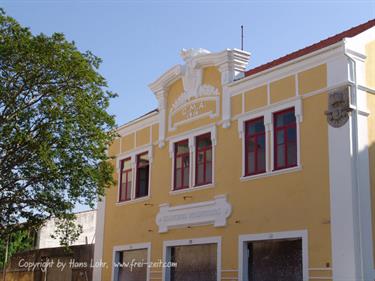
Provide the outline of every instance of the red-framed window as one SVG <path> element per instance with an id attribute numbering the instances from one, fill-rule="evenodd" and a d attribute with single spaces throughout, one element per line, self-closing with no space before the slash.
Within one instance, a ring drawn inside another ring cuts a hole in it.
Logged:
<path id="1" fill-rule="evenodd" d="M 138 198 L 148 196 L 149 188 L 149 157 L 148 152 L 144 152 L 146 153 L 138 154 L 136 157 L 136 168 L 137 166 L 136 175 L 136 187 L 135 198 Z"/>
<path id="2" fill-rule="evenodd" d="M 297 165 L 297 137 L 296 124 L 295 111 L 293 107 L 288 109 L 274 113 L 274 168 L 275 170 L 287 168 L 292 167 Z"/>
<path id="3" fill-rule="evenodd" d="M 264 119 L 265 118 L 261 117 L 245 122 L 245 176 L 253 175 L 265 172 L 266 170 L 266 159 L 265 138 L 265 134 Z"/>
<path id="4" fill-rule="evenodd" d="M 196 137 L 196 155 L 195 162 L 196 166 L 195 173 L 195 184 L 196 186 L 208 184 L 212 183 L 212 151 L 211 134 L 209 133 Z"/>
<path id="5" fill-rule="evenodd" d="M 174 144 L 174 190 L 184 189 L 189 187 L 189 181 L 190 161 L 190 157 L 188 140 L 184 140 L 178 142 Z"/>
<path id="6" fill-rule="evenodd" d="M 131 200 L 131 196 L 132 180 L 133 182 L 132 175 L 131 160 L 132 159 L 128 158 L 120 161 L 120 181 L 119 200 L 120 202 L 125 201 Z"/>

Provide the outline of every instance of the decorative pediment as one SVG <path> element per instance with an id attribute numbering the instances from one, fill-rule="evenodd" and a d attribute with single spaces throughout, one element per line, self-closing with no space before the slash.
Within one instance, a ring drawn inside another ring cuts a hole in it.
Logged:
<path id="1" fill-rule="evenodd" d="M 230 122 L 230 101 L 227 97 L 224 102 L 220 105 L 220 95 L 219 90 L 212 85 L 202 84 L 203 68 L 213 66 L 217 68 L 221 75 L 221 83 L 223 90 L 223 96 L 225 96 L 226 85 L 243 76 L 250 57 L 249 53 L 245 51 L 236 49 L 227 49 L 223 51 L 215 53 L 211 53 L 204 49 L 183 49 L 180 54 L 185 63 L 182 65 L 176 65 L 167 71 L 149 86 L 154 93 L 159 103 L 159 145 L 163 146 L 166 136 L 166 130 L 169 129 L 173 130 L 184 122 L 190 121 L 209 116 L 212 118 L 218 116 L 220 109 L 222 105 L 222 112 L 223 124 Z M 176 100 L 172 101 L 172 105 L 167 105 L 168 87 L 181 78 L 183 86 L 183 91 Z M 180 120 L 183 116 L 187 117 L 190 120 Z"/>

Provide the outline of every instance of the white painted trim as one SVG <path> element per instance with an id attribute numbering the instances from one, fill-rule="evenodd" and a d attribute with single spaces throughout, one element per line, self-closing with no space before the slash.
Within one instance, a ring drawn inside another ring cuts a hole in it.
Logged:
<path id="1" fill-rule="evenodd" d="M 116 129 L 117 133 L 122 137 L 136 132 L 150 126 L 152 126 L 159 123 L 159 112 L 154 112 L 150 114 L 125 124 L 121 126 Z"/>
<path id="2" fill-rule="evenodd" d="M 247 270 L 247 265 L 245 256 L 246 252 L 245 249 L 246 242 L 279 239 L 298 238 L 302 238 L 302 250 L 303 272 L 303 281 L 308 281 L 309 277 L 308 266 L 309 262 L 308 261 L 308 234 L 307 230 L 300 230 L 298 231 L 272 232 L 268 233 L 254 234 L 249 234 L 239 235 L 238 251 L 239 269 L 239 276 L 238 280 L 243 281 L 248 281 L 245 274 Z"/>
<path id="3" fill-rule="evenodd" d="M 212 183 L 210 184 L 198 186 L 193 186 L 189 188 L 186 188 L 178 190 L 172 190 L 168 193 L 171 195 L 179 195 L 185 193 L 193 192 L 195 191 L 207 189 L 213 188 L 216 186 Z"/>
<path id="4" fill-rule="evenodd" d="M 340 42 L 300 57 L 296 59 L 289 61 L 277 66 L 263 71 L 258 73 L 228 84 L 228 92 L 233 96 L 259 87 L 265 84 L 282 79 L 286 77 L 295 75 L 306 70 L 310 69 L 325 63 L 335 58 L 335 57 L 343 54 L 343 41 Z"/>
<path id="5" fill-rule="evenodd" d="M 276 170 L 271 171 L 250 176 L 244 176 L 240 177 L 241 182 L 246 181 L 260 179 L 262 178 L 274 176 L 285 174 L 293 173 L 302 171 L 302 166 L 297 166 L 293 167 L 284 169 Z"/>
<path id="6" fill-rule="evenodd" d="M 195 238 L 190 239 L 178 240 L 174 240 L 164 241 L 163 244 L 163 261 L 167 263 L 170 258 L 168 252 L 168 248 L 175 246 L 199 245 L 202 244 L 217 244 L 217 281 L 221 281 L 221 262 L 222 254 L 221 239 L 220 235 L 215 237 Z M 166 268 L 163 268 L 162 275 L 162 280 L 165 281 L 170 281 Z"/>
<path id="7" fill-rule="evenodd" d="M 102 264 L 103 260 L 104 233 L 105 219 L 105 215 L 106 199 L 107 198 L 103 197 L 100 202 L 98 199 L 97 206 L 96 226 L 95 233 L 95 237 L 94 256 L 94 260 L 95 264 Z M 95 266 L 93 269 L 93 281 L 100 281 L 102 280 L 101 275 L 102 277 L 102 267 L 100 266 Z"/>
<path id="8" fill-rule="evenodd" d="M 371 94 L 375 94 L 375 88 L 369 87 L 371 86 L 362 85 L 358 85 L 358 88 L 363 91 L 365 91 Z"/>
<path id="9" fill-rule="evenodd" d="M 227 225 L 227 218 L 231 215 L 232 209 L 231 204 L 228 202 L 226 194 L 216 195 L 213 200 L 200 202 L 196 203 L 184 204 L 171 207 L 169 203 L 160 204 L 158 213 L 156 216 L 155 221 L 159 228 L 159 233 L 167 232 L 171 229 L 206 225 L 212 225 L 215 227 L 223 227 Z"/>
<path id="10" fill-rule="evenodd" d="M 151 242 L 146 242 L 148 243 L 138 243 L 134 244 L 118 245 L 113 247 L 113 251 L 112 260 L 113 261 L 112 266 L 112 276 L 111 280 L 114 281 L 119 281 L 117 276 L 115 276 L 116 274 L 115 266 L 113 265 L 117 262 L 116 259 L 116 254 L 119 252 L 135 250 L 141 250 L 146 249 L 147 251 L 147 263 L 149 264 L 151 260 Z M 150 279 L 150 268 L 151 267 L 147 266 L 147 279 L 145 280 L 149 281 Z"/>
<path id="11" fill-rule="evenodd" d="M 299 83 L 298 74 L 296 74 L 294 75 L 295 85 L 295 95 L 298 96 L 299 96 Z"/>

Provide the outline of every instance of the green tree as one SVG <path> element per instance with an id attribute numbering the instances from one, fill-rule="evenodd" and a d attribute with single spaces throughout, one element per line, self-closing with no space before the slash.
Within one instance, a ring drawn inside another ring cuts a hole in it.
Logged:
<path id="1" fill-rule="evenodd" d="M 115 136 L 114 128 L 115 124 L 114 117 L 107 113 L 110 100 L 117 95 L 107 90 L 106 80 L 99 74 L 98 70 L 101 60 L 90 52 L 81 53 L 73 42 L 68 42 L 62 33 L 55 33 L 49 36 L 43 34 L 33 35 L 29 29 L 21 26 L 16 20 L 6 15 L 4 11 L 0 9 L 0 239 L 5 240 L 10 234 L 20 230 L 38 227 L 46 220 L 53 217 L 65 222 L 69 226 L 74 218 L 72 211 L 76 203 L 94 206 L 97 196 L 104 194 L 105 189 L 113 184 L 113 168 L 107 156 L 106 149 Z"/>
<path id="2" fill-rule="evenodd" d="M 8 255 L 8 260 L 14 254 L 18 252 L 32 249 L 34 245 L 34 241 L 36 233 L 37 232 L 31 231 L 30 231 L 23 230 L 12 233 L 9 237 L 9 239 L 4 240 L 0 239 L 0 269 L 2 269 L 4 265 L 5 257 L 6 251 Z"/>

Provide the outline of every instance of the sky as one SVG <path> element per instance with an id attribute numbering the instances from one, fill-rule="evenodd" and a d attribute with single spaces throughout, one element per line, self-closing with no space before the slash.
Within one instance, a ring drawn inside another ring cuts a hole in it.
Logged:
<path id="1" fill-rule="evenodd" d="M 240 26 L 244 25 L 244 49 L 251 53 L 249 69 L 319 41 L 337 33 L 375 18 L 375 1 L 290 1 L 209 1 L 173 1 L 161 0 L 157 1 L 97 0 L 0 0 L 0 6 L 24 26 L 28 26 L 34 34 L 43 33 L 49 35 L 55 32 L 63 32 L 69 41 L 74 41 L 81 51 L 89 50 L 104 60 L 99 71 L 108 80 L 109 90 L 116 92 L 119 96 L 111 102 L 109 111 L 116 116 L 117 125 L 123 124 L 157 107 L 157 102 L 148 85 L 173 66 L 182 62 L 179 53 L 182 48 L 203 48 L 216 52 L 229 48 L 241 48 Z"/>
<path id="2" fill-rule="evenodd" d="M 116 116 L 117 125 L 123 124 L 157 107 L 157 102 L 148 85 L 173 66 L 182 62 L 179 53 L 182 48 L 204 48 L 214 52 L 230 48 L 240 48 L 240 26 L 244 25 L 244 49 L 252 54 L 250 59 L 249 68 L 259 65 L 323 39 L 369 20 L 375 18 L 375 1 L 208 1 L 165 1 L 82 0 L 0 0 L 0 6 L 11 16 L 18 20 L 22 25 L 30 27 L 33 33 L 44 33 L 49 35 L 55 32 L 63 32 L 69 40 L 73 40 L 81 51 L 89 50 L 104 60 L 99 70 L 108 81 L 109 89 L 120 95 L 110 105 L 109 111 Z"/>

